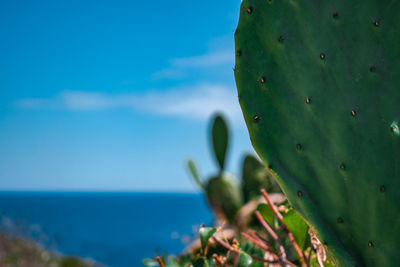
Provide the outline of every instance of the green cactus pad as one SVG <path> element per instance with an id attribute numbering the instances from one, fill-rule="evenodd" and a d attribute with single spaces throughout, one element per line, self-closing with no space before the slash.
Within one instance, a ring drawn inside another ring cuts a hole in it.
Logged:
<path id="1" fill-rule="evenodd" d="M 218 211 L 227 219 L 228 223 L 232 223 L 234 220 L 237 212 L 242 205 L 243 204 L 241 192 L 239 185 L 233 182 L 231 178 L 221 176 L 210 178 L 207 184 L 206 189 L 207 198 L 213 210 Z"/>
<path id="2" fill-rule="evenodd" d="M 253 145 L 260 157 L 271 169 L 291 203 L 312 226 L 339 266 L 398 266 L 400 259 L 400 195 L 397 191 L 400 187 L 400 139 L 398 123 L 400 119 L 400 2 L 381 0 L 339 0 L 335 1 L 317 0 L 244 0 L 241 7 L 239 24 L 235 35 L 236 43 L 236 58 L 235 75 L 240 103 Z"/>
<path id="3" fill-rule="evenodd" d="M 224 169 L 226 160 L 226 156 L 228 147 L 229 137 L 228 127 L 226 122 L 222 115 L 218 114 L 217 114 L 213 120 L 212 123 L 211 130 L 211 134 L 212 148 L 214 153 L 213 154 L 218 165 L 220 169 L 220 174 Z"/>
<path id="4" fill-rule="evenodd" d="M 260 198 L 260 190 L 263 189 L 270 193 L 280 193 L 281 191 L 279 186 L 276 182 L 274 178 L 269 175 L 269 173 L 265 167 L 257 158 L 250 154 L 249 154 L 244 157 L 242 172 L 242 188 L 244 200 L 246 202 L 256 198 Z"/>
<path id="5" fill-rule="evenodd" d="M 205 188 L 205 184 L 201 179 L 197 166 L 194 160 L 189 158 L 188 160 L 187 158 L 186 164 L 189 171 L 191 177 L 194 182 L 200 189 L 204 190 Z"/>

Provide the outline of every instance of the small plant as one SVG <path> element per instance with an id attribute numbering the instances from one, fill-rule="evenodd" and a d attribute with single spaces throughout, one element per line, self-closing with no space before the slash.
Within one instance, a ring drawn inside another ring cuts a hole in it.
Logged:
<path id="1" fill-rule="evenodd" d="M 255 157 L 247 154 L 243 162 L 241 183 L 237 183 L 234 177 L 224 172 L 229 141 L 229 131 L 226 123 L 222 116 L 218 114 L 212 118 L 211 129 L 211 140 L 213 155 L 218 167 L 218 173 L 205 181 L 200 176 L 197 168 L 193 160 L 188 160 L 187 165 L 193 180 L 206 195 L 209 203 L 217 218 L 216 227 L 201 226 L 198 239 L 188 248 L 186 253 L 177 257 L 163 255 L 142 261 L 147 266 L 173 267 L 180 266 L 207 267 L 211 266 L 222 267 L 236 266 L 241 267 L 258 267 L 299 266 L 304 267 L 333 266 L 331 262 L 327 257 L 324 247 L 303 219 L 292 207 L 281 192 L 279 187 L 271 176 L 268 169 Z M 241 201 L 235 202 L 238 198 Z M 243 220 L 249 223 L 242 223 Z"/>
<path id="2" fill-rule="evenodd" d="M 286 266 L 293 267 L 297 266 L 308 267 L 313 267 L 324 266 L 329 267 L 334 266 L 331 261 L 327 258 L 324 246 L 310 229 L 307 224 L 290 206 L 286 201 L 277 205 L 273 203 L 268 193 L 264 190 L 260 191 L 266 202 L 265 204 L 260 204 L 253 214 L 258 221 L 259 227 L 238 233 L 236 237 L 226 238 L 222 227 L 201 227 L 199 234 L 201 245 L 199 249 L 190 253 L 176 257 L 155 257 L 155 259 L 145 259 L 144 264 L 148 266 L 173 267 L 173 266 L 202 267 L 216 266 L 217 267 L 227 266 L 244 267 L 250 266 L 255 267 L 262 267 L 266 266 L 277 267 Z"/>

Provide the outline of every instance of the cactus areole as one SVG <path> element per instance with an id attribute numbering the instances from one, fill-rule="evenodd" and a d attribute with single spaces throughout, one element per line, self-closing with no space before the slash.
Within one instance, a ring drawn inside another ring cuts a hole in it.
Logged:
<path id="1" fill-rule="evenodd" d="M 261 158 L 274 174 L 294 208 L 308 221 L 326 247 L 337 266 L 400 266 L 400 138 L 399 132 L 400 110 L 400 1 L 372 0 L 303 0 L 243 0 L 240 12 L 239 24 L 235 34 L 236 54 L 235 75 L 240 103 L 253 146 Z"/>

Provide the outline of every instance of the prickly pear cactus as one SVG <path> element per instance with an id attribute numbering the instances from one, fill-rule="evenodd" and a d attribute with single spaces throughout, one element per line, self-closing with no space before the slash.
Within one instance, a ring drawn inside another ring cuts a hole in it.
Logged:
<path id="1" fill-rule="evenodd" d="M 241 7 L 239 24 L 235 34 L 236 44 L 236 59 L 235 74 L 239 99 L 253 145 L 259 155 L 275 175 L 291 203 L 314 228 L 339 266 L 398 266 L 400 259 L 400 195 L 397 191 L 400 187 L 400 140 L 398 123 L 400 116 L 400 1 L 374 0 L 339 0 L 335 1 L 319 0 L 244 0 Z"/>
<path id="2" fill-rule="evenodd" d="M 216 213 L 217 219 L 221 220 L 219 221 L 227 220 L 227 223 L 233 223 L 237 212 L 243 204 L 242 199 L 240 188 L 234 181 L 234 179 L 224 176 L 211 177 L 206 186 L 206 192 L 207 198 L 211 206 Z"/>
<path id="3" fill-rule="evenodd" d="M 253 199 L 259 198 L 261 189 L 265 189 L 268 193 L 281 193 L 280 187 L 276 182 L 271 176 L 266 168 L 254 155 L 247 154 L 244 159 L 242 169 L 242 189 L 244 201 L 245 203 Z"/>
<path id="4" fill-rule="evenodd" d="M 235 183 L 233 177 L 229 177 L 224 171 L 229 141 L 229 134 L 228 127 L 225 120 L 221 115 L 217 114 L 212 121 L 211 130 L 211 142 L 213 154 L 216 162 L 219 168 L 218 175 L 209 179 L 206 186 L 206 195 L 212 207 L 217 211 L 217 217 L 222 214 L 228 222 L 228 223 L 232 223 L 235 217 L 237 212 L 242 205 L 242 197 L 239 185 Z"/>
<path id="5" fill-rule="evenodd" d="M 236 182 L 234 177 L 224 172 L 227 155 L 229 140 L 229 132 L 227 124 L 222 115 L 217 114 L 212 118 L 211 129 L 211 145 L 213 154 L 216 164 L 218 167 L 218 174 L 205 181 L 201 179 L 199 172 L 194 160 L 190 159 L 187 160 L 187 166 L 192 178 L 196 185 L 204 191 L 218 221 L 222 222 L 233 223 L 237 212 L 243 204 L 242 194 L 240 185 Z"/>

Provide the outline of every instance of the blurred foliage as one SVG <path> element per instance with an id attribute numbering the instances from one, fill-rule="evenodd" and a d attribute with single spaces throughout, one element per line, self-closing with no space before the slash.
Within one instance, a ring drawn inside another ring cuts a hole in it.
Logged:
<path id="1" fill-rule="evenodd" d="M 8 236 L 0 232 L 0 266 L 15 267 L 91 267 L 100 266 L 98 264 L 80 259 L 75 257 L 58 255 L 46 250 L 39 245 L 32 241 L 20 238 Z"/>
<path id="2" fill-rule="evenodd" d="M 225 172 L 225 168 L 227 160 L 227 152 L 229 148 L 229 128 L 227 122 L 221 114 L 216 114 L 211 120 L 210 130 L 211 149 L 217 168 L 217 173 L 204 180 L 200 176 L 197 165 L 193 159 L 188 159 L 186 163 L 191 177 L 196 185 L 205 192 L 210 206 L 217 220 L 226 223 L 233 224 L 238 212 L 246 203 L 259 197 L 260 189 L 265 189 L 269 192 L 282 193 L 278 185 L 260 161 L 254 156 L 250 154 L 245 155 L 242 166 L 241 182 L 231 174 Z"/>
<path id="3" fill-rule="evenodd" d="M 187 167 L 195 184 L 203 191 L 215 216 L 215 227 L 202 227 L 199 232 L 199 236 L 183 254 L 176 257 L 164 255 L 160 258 L 166 267 L 183 266 L 203 267 L 214 266 L 263 267 L 268 265 L 264 260 L 273 261 L 268 264 L 272 267 L 285 266 L 299 266 L 316 267 L 320 266 L 317 259 L 317 249 L 312 246 L 310 241 L 309 226 L 299 214 L 295 212 L 270 174 L 268 169 L 254 156 L 249 154 L 244 157 L 240 182 L 232 175 L 225 172 L 226 161 L 229 142 L 229 128 L 222 115 L 218 114 L 212 118 L 210 138 L 213 154 L 217 167 L 217 174 L 203 181 L 193 159 L 187 160 Z M 151 259 L 144 259 L 143 264 L 147 266 L 159 266 L 155 256 Z M 274 208 L 270 207 L 260 193 L 261 188 L 265 190 Z M 271 233 L 265 229 L 265 222 L 278 239 L 273 239 Z M 328 267 L 333 266 L 329 259 L 323 264 Z"/>

